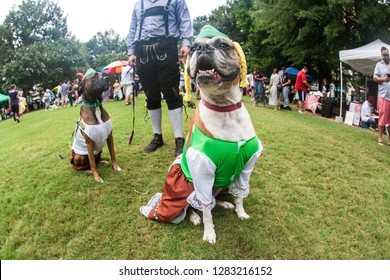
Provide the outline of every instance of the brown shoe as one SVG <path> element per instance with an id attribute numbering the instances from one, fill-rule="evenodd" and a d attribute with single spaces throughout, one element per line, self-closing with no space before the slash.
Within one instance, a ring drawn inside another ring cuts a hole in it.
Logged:
<path id="1" fill-rule="evenodd" d="M 144 152 L 149 153 L 155 151 L 160 147 L 164 145 L 163 141 L 162 134 L 154 134 L 154 137 L 150 143 L 144 148 Z"/>
<path id="2" fill-rule="evenodd" d="M 183 151 L 183 147 L 184 145 L 185 139 L 181 137 L 179 137 L 175 139 L 176 148 L 175 149 L 175 155 L 176 157 L 180 155 L 180 153 L 181 155 Z"/>

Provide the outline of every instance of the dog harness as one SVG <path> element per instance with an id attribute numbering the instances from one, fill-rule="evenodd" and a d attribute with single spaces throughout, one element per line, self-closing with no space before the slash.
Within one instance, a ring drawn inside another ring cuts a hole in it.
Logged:
<path id="1" fill-rule="evenodd" d="M 102 150 L 102 149 L 105 144 L 108 137 L 112 131 L 112 124 L 111 120 L 109 120 L 100 124 L 92 125 L 88 125 L 81 119 L 77 124 L 75 130 L 74 136 L 74 140 L 72 146 L 72 148 L 76 154 L 83 155 L 88 155 L 87 145 L 85 139 L 82 134 L 83 131 L 94 143 L 94 155 L 99 154 Z"/>

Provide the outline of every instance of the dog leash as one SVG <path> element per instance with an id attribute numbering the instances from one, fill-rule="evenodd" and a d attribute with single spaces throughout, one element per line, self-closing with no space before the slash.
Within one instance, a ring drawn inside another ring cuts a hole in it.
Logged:
<path id="1" fill-rule="evenodd" d="M 133 88 L 132 105 L 133 116 L 132 121 L 132 131 L 129 138 L 128 144 L 130 145 L 132 143 L 134 135 L 135 129 L 135 89 L 136 91 L 135 82 L 136 68 L 134 64 L 133 64 L 128 71 L 130 71 L 132 67 L 133 69 L 133 79 L 134 83 Z"/>
<path id="2" fill-rule="evenodd" d="M 133 117 L 132 120 L 132 131 L 129 138 L 128 144 L 130 145 L 132 142 L 134 136 L 135 118 L 135 94 L 133 91 L 132 104 Z"/>

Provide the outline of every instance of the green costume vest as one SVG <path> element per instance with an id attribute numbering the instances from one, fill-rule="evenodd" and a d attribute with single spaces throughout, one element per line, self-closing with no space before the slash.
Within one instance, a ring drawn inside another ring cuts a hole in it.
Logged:
<path id="1" fill-rule="evenodd" d="M 204 154 L 213 162 L 216 167 L 215 175 L 215 179 L 213 187 L 229 187 L 239 175 L 248 161 L 252 158 L 253 155 L 259 151 L 259 140 L 256 136 L 247 141 L 231 142 L 212 138 L 204 134 L 194 124 L 191 131 L 193 132 L 188 134 L 185 141 L 181 163 L 181 167 L 186 178 L 193 183 L 193 179 L 189 170 L 186 157 L 187 151 L 187 144 L 190 140 L 189 147 Z"/>

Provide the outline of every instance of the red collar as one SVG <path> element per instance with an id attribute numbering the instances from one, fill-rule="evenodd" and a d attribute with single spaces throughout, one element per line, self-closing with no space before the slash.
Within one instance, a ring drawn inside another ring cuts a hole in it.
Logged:
<path id="1" fill-rule="evenodd" d="M 241 101 L 236 104 L 224 106 L 219 106 L 212 104 L 209 103 L 203 99 L 201 99 L 201 101 L 205 107 L 206 107 L 211 110 L 219 112 L 230 112 L 235 110 L 241 108 L 242 104 L 242 102 Z"/>

